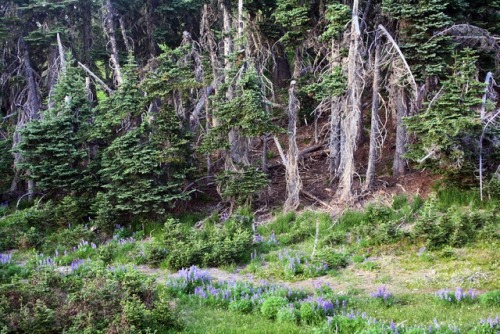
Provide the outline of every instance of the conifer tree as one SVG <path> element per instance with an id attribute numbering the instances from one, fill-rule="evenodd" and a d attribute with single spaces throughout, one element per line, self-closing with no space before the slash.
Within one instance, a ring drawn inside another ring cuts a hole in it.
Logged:
<path id="1" fill-rule="evenodd" d="M 54 106 L 46 111 L 42 119 L 30 122 L 21 131 L 22 142 L 18 145 L 18 149 L 23 157 L 23 161 L 18 167 L 29 172 L 29 177 L 35 180 L 39 191 L 46 193 L 61 195 L 83 190 L 90 186 L 90 180 L 86 178 L 88 170 L 88 148 L 86 142 L 91 114 L 91 110 L 85 87 L 85 81 L 78 68 L 69 65 L 59 79 L 54 92 Z"/>
<path id="2" fill-rule="evenodd" d="M 411 148 L 407 155 L 412 160 L 428 163 L 439 168 L 440 171 L 444 171 L 450 176 L 466 176 L 470 178 L 477 162 L 476 155 L 477 142 L 481 129 L 480 118 L 478 112 L 481 101 L 481 97 L 484 90 L 484 84 L 476 80 L 476 65 L 477 57 L 471 49 L 466 49 L 453 55 L 454 61 L 450 75 L 447 80 L 443 81 L 442 94 L 435 101 L 431 101 L 426 107 L 426 111 L 418 115 L 407 118 L 406 123 L 409 130 L 415 134 L 418 141 Z"/>
<path id="3" fill-rule="evenodd" d="M 101 105 L 96 122 L 98 129 L 94 135 L 104 145 L 101 155 L 101 166 L 99 173 L 103 189 L 98 194 L 94 207 L 99 223 L 107 228 L 119 219 L 127 220 L 164 214 L 176 201 L 188 198 L 188 194 L 183 192 L 182 185 L 188 171 L 187 158 L 188 142 L 182 131 L 182 125 L 174 110 L 165 105 L 157 115 L 148 114 L 146 106 L 147 100 L 140 88 L 134 62 L 129 58 L 129 64 L 125 67 L 123 81 L 118 90 Z M 160 92 L 152 90 L 152 95 L 157 97 Z"/>
<path id="4" fill-rule="evenodd" d="M 451 52 L 451 39 L 447 36 L 432 36 L 437 32 L 441 31 L 452 23 L 451 19 L 447 12 L 449 5 L 449 0 L 383 0 L 382 4 L 383 12 L 389 15 L 390 17 L 398 20 L 399 28 L 398 34 L 401 47 L 415 74 L 420 81 L 425 81 L 426 78 L 442 75 L 446 69 L 446 62 L 447 58 Z"/>

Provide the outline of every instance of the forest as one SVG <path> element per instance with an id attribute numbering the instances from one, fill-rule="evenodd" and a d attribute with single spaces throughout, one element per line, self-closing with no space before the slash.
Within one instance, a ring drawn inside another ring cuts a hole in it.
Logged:
<path id="1" fill-rule="evenodd" d="M 0 0 L 0 333 L 497 333 L 500 326 L 500 132 L 500 1 L 452 0 Z"/>

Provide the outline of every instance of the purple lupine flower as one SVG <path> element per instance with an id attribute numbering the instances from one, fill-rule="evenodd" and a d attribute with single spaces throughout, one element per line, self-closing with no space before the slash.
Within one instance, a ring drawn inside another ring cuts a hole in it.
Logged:
<path id="1" fill-rule="evenodd" d="M 471 299 L 476 299 L 478 294 L 477 291 L 478 290 L 473 289 L 469 289 L 467 293 L 468 297 Z"/>
<path id="2" fill-rule="evenodd" d="M 77 259 L 73 260 L 70 266 L 70 268 L 72 272 L 76 270 L 83 264 L 84 264 L 85 261 L 81 259 Z"/>
<path id="3" fill-rule="evenodd" d="M 268 244 L 273 245 L 277 244 L 278 243 L 276 237 L 275 233 L 273 230 L 267 241 Z"/>
<path id="4" fill-rule="evenodd" d="M 227 212 L 223 212 L 225 213 L 220 214 L 219 219 L 220 222 L 224 222 L 228 220 L 230 217 L 229 213 Z"/>
<path id="5" fill-rule="evenodd" d="M 253 242 L 256 243 L 260 243 L 264 241 L 264 238 L 258 233 L 257 232 L 254 236 L 254 238 Z"/>
<path id="6" fill-rule="evenodd" d="M 491 328 L 489 329 L 494 329 L 495 327 L 500 325 L 500 319 L 498 315 L 495 317 L 497 318 L 489 317 L 486 319 L 482 319 L 480 322 L 480 324 L 487 325 Z"/>
<path id="7" fill-rule="evenodd" d="M 391 331 L 396 334 L 398 334 L 399 333 L 397 328 L 394 322 L 395 321 L 391 321 L 390 326 Z"/>
<path id="8" fill-rule="evenodd" d="M 50 257 L 46 257 L 48 258 L 45 258 L 39 261 L 39 265 L 43 267 L 44 266 L 48 266 L 48 267 L 52 266 L 56 265 L 55 264 L 54 260 Z"/>
<path id="9" fill-rule="evenodd" d="M 97 247 L 97 245 L 96 244 L 92 242 L 91 244 L 90 244 L 92 249 L 96 249 Z"/>
<path id="10" fill-rule="evenodd" d="M 194 291 L 194 295 L 201 297 L 202 299 L 206 299 L 207 297 L 207 295 L 202 286 L 197 286 L 199 287 L 196 287 Z"/>
<path id="11" fill-rule="evenodd" d="M 181 269 L 178 273 L 180 278 L 190 283 L 198 282 L 203 283 L 207 283 L 211 281 L 211 279 L 210 274 L 206 271 L 200 270 L 198 267 L 194 266 L 189 267 L 191 268 L 187 268 Z"/>
<path id="12" fill-rule="evenodd" d="M 455 298 L 457 302 L 459 302 L 465 297 L 463 291 L 463 289 L 459 287 L 457 288 L 456 289 L 455 294 Z"/>
<path id="13" fill-rule="evenodd" d="M 5 265 L 11 263 L 12 255 L 12 253 L 4 254 L 5 253 L 0 253 L 0 263 L 1 265 Z"/>
<path id="14" fill-rule="evenodd" d="M 382 286 L 378 287 L 377 291 L 371 294 L 370 296 L 374 298 L 377 298 L 382 299 L 385 301 L 386 301 L 393 296 L 392 295 L 391 293 L 387 291 L 385 286 Z"/>

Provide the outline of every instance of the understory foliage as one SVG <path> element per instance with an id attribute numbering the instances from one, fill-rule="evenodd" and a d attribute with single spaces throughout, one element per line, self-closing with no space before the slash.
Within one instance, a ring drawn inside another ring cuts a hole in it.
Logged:
<path id="1" fill-rule="evenodd" d="M 252 252 L 252 248 L 253 236 L 246 216 L 241 219 L 235 218 L 221 223 L 217 223 L 206 221 L 202 229 L 198 229 L 194 227 L 190 228 L 181 225 L 177 222 L 173 220 L 168 220 L 164 227 L 164 233 L 165 237 L 162 244 L 168 251 L 166 262 L 169 268 L 178 269 L 193 265 L 206 266 L 219 266 L 231 264 L 236 264 L 248 261 Z"/>
<path id="2" fill-rule="evenodd" d="M 65 277 L 49 268 L 37 271 L 26 281 L 13 281 L 0 287 L 0 327 L 4 333 L 100 333 L 142 333 L 163 332 L 180 327 L 175 311 L 169 303 L 168 297 L 156 288 L 153 279 L 148 278 L 129 267 L 117 268 L 110 271 L 98 263 L 81 266 Z"/>

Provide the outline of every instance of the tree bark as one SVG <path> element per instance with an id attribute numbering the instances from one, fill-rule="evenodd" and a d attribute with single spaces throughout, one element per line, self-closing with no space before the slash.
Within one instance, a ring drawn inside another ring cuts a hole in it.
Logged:
<path id="1" fill-rule="evenodd" d="M 378 119 L 379 100 L 380 80 L 380 48 L 381 44 L 379 31 L 377 29 L 375 36 L 375 47 L 374 70 L 372 93 L 371 127 L 370 136 L 369 157 L 364 188 L 365 191 L 371 189 L 374 184 L 376 173 L 376 162 L 378 158 L 377 151 L 377 138 L 380 133 Z"/>
<path id="2" fill-rule="evenodd" d="M 404 87 L 399 87 L 394 88 L 396 89 L 396 145 L 394 154 L 393 167 L 393 176 L 400 176 L 405 174 L 407 170 L 407 163 L 403 156 L 406 152 L 406 145 L 407 133 L 405 125 L 403 123 L 403 117 L 407 116 L 408 104 L 408 99 Z"/>
<path id="3" fill-rule="evenodd" d="M 105 19 L 105 23 L 106 29 L 111 47 L 111 52 L 110 59 L 113 69 L 115 76 L 116 83 L 120 86 L 123 81 L 123 79 L 119 62 L 119 57 L 114 21 L 114 15 L 115 15 L 113 6 L 111 0 L 107 0 L 106 2 Z"/>
<path id="4" fill-rule="evenodd" d="M 342 152 L 341 149 L 341 114 L 340 116 L 341 108 L 341 99 L 338 97 L 332 97 L 330 103 L 331 103 L 330 128 L 330 134 L 328 144 L 329 149 L 328 162 L 328 167 L 331 180 L 335 179 L 339 176 L 340 172 L 339 167 L 340 167 L 341 157 Z"/>
<path id="5" fill-rule="evenodd" d="M 296 95 L 296 81 L 294 80 L 290 83 L 289 94 L 288 116 L 289 120 L 288 125 L 288 133 L 289 145 L 286 162 L 286 178 L 287 198 L 284 205 L 284 211 L 292 211 L 297 209 L 300 204 L 300 193 L 302 188 L 302 184 L 299 172 L 298 163 L 298 158 L 299 152 L 296 140 L 297 122 L 299 106 L 299 102 Z"/>
<path id="6" fill-rule="evenodd" d="M 22 36 L 19 40 L 19 54 L 24 64 L 24 74 L 27 81 L 27 98 L 23 106 L 23 111 L 19 114 L 13 138 L 13 149 L 16 149 L 21 140 L 20 130 L 28 123 L 32 121 L 40 118 L 41 100 L 39 94 L 39 89 L 35 79 L 35 73 L 31 65 L 31 63 L 28 48 Z M 35 186 L 35 181 L 29 178 L 29 171 L 27 171 L 28 179 L 27 184 L 29 200 L 32 200 Z M 22 156 L 18 153 L 14 153 L 14 166 L 16 170 L 16 175 L 18 172 L 18 164 L 22 161 Z"/>
<path id="7" fill-rule="evenodd" d="M 345 137 L 345 143 L 342 149 L 342 162 L 341 166 L 342 172 L 339 185 L 338 193 L 342 201 L 347 201 L 352 198 L 353 176 L 355 172 L 355 165 L 354 156 L 357 146 L 358 132 L 360 128 L 361 116 L 361 108 L 362 84 L 359 77 L 359 70 L 362 65 L 360 63 L 360 46 L 361 38 L 358 17 L 358 12 L 359 0 L 354 0 L 351 28 L 351 39 L 349 51 L 348 62 L 347 99 L 345 105 L 345 117 L 342 126 Z"/>
<path id="8" fill-rule="evenodd" d="M 90 64 L 90 52 L 92 40 L 92 4 L 91 0 L 81 0 L 82 20 L 82 24 L 81 28 L 82 32 L 82 44 L 83 42 L 82 62 L 85 63 Z"/>
<path id="9" fill-rule="evenodd" d="M 120 16 L 119 19 L 120 28 L 122 36 L 126 49 L 128 55 L 134 54 L 133 53 L 133 49 L 126 32 L 125 21 L 123 16 Z"/>

